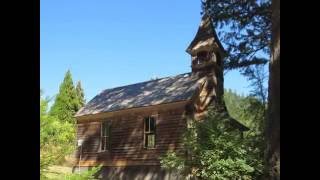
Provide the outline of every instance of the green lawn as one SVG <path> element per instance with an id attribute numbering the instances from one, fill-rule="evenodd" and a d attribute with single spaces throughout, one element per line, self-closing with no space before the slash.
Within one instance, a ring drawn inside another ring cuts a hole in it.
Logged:
<path id="1" fill-rule="evenodd" d="M 58 180 L 58 179 L 60 180 L 65 179 L 65 175 L 68 174 L 72 173 L 72 167 L 64 166 L 52 166 L 49 168 L 49 172 L 46 175 L 48 179 L 53 180 Z"/>

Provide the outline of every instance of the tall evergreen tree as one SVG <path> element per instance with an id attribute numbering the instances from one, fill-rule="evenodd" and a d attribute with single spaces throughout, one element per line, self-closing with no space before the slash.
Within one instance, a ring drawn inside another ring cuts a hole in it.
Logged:
<path id="1" fill-rule="evenodd" d="M 268 179 L 280 179 L 280 0 L 272 0 L 272 31 L 271 52 L 271 56 L 269 70 L 270 74 L 268 92 L 268 117 L 266 123 L 266 135 L 267 143 L 266 154 L 266 158 L 267 164 L 266 169 L 268 173 Z"/>
<path id="2" fill-rule="evenodd" d="M 222 42 L 227 45 L 228 58 L 225 62 L 225 69 L 231 69 L 240 68 L 245 69 L 254 64 L 263 64 L 267 62 L 267 58 L 261 57 L 261 54 L 270 55 L 269 74 L 268 101 L 268 116 L 266 120 L 266 125 L 265 129 L 267 142 L 266 155 L 265 159 L 267 163 L 266 169 L 268 179 L 280 179 L 280 0 L 245 0 L 239 1 L 235 0 L 202 0 L 202 4 L 203 12 L 207 13 L 213 20 L 216 26 L 221 28 L 226 25 L 231 30 L 219 33 L 222 37 Z"/>
<path id="3" fill-rule="evenodd" d="M 76 87 L 76 91 L 78 102 L 78 110 L 82 107 L 83 107 L 85 103 L 84 92 L 84 91 L 81 85 L 81 81 L 78 81 Z"/>
<path id="4" fill-rule="evenodd" d="M 63 121 L 74 122 L 74 118 L 73 117 L 76 112 L 78 109 L 78 105 L 77 94 L 75 90 L 70 70 L 68 70 L 65 75 L 64 79 L 60 86 L 59 91 L 55 99 L 55 101 L 53 105 L 50 110 L 50 115 L 55 116 L 60 120 Z"/>

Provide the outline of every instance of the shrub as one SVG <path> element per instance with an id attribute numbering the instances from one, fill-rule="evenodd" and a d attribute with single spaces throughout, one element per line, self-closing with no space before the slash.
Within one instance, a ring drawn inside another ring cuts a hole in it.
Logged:
<path id="1" fill-rule="evenodd" d="M 230 126 L 230 121 L 228 117 L 214 110 L 210 110 L 207 117 L 201 122 L 192 121 L 183 138 L 184 145 L 187 150 L 188 156 L 180 156 L 173 152 L 169 152 L 165 156 L 161 158 L 161 163 L 162 167 L 172 170 L 173 169 L 177 170 L 185 175 L 185 176 L 198 177 L 205 179 L 223 180 L 226 179 L 255 179 L 256 177 L 262 169 L 262 159 L 257 158 L 260 152 L 255 146 L 254 138 L 242 139 L 239 130 L 235 129 Z"/>

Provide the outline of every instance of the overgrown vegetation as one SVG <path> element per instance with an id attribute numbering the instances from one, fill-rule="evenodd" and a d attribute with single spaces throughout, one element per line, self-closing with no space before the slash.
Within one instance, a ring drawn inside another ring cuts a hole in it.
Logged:
<path id="1" fill-rule="evenodd" d="M 93 168 L 88 170 L 84 170 L 80 172 L 75 171 L 77 172 L 71 173 L 71 171 L 70 170 L 66 172 L 61 171 L 53 171 L 51 167 L 51 171 L 52 170 L 46 177 L 42 177 L 42 179 L 47 180 L 95 180 L 99 179 L 95 177 L 98 171 L 100 171 L 102 166 L 96 166 L 98 167 L 93 167 Z"/>
<path id="2" fill-rule="evenodd" d="M 75 147 L 75 121 L 74 116 L 77 110 L 83 106 L 85 101 L 84 98 L 84 94 L 80 82 L 78 83 L 76 88 L 74 88 L 70 70 L 69 72 L 68 70 L 60 87 L 60 90 L 50 111 L 48 109 L 49 98 L 44 98 L 42 94 L 40 94 L 40 172 L 41 178 L 45 178 L 45 174 L 47 173 L 50 166 L 60 164 L 65 160 L 65 156 L 73 152 Z"/>
<path id="3" fill-rule="evenodd" d="M 58 164 L 63 161 L 65 156 L 71 152 L 72 152 L 74 146 L 75 130 L 74 125 L 68 122 L 59 121 L 57 117 L 49 115 L 47 110 L 48 104 L 48 100 L 42 98 L 41 96 L 40 101 L 40 174 L 43 176 L 48 169 L 48 167 L 54 164 Z"/>
<path id="4" fill-rule="evenodd" d="M 166 156 L 161 159 L 162 166 L 168 169 L 175 170 L 186 176 L 199 177 L 205 179 L 258 179 L 263 173 L 263 152 L 264 148 L 263 131 L 263 127 L 264 111 L 265 107 L 261 101 L 253 97 L 246 97 L 238 95 L 228 90 L 225 94 L 225 101 L 230 114 L 235 118 L 250 128 L 249 132 L 246 132 L 242 139 L 240 131 L 230 126 L 230 119 L 226 116 L 215 109 L 211 109 L 203 122 L 199 122 L 191 121 L 190 127 L 183 137 L 183 142 L 185 147 L 188 152 L 188 156 L 176 154 L 175 152 L 169 152 Z"/>
<path id="5" fill-rule="evenodd" d="M 250 128 L 249 132 L 245 133 L 248 134 L 254 134 L 263 136 L 264 128 L 264 122 L 266 114 L 265 113 L 267 107 L 266 106 L 262 101 L 253 96 L 248 96 L 240 95 L 233 91 L 229 89 L 230 90 L 225 90 L 224 95 L 225 104 L 226 104 L 229 114 L 234 118 L 238 120 L 245 125 Z"/>
<path id="6" fill-rule="evenodd" d="M 268 101 L 267 117 L 265 123 L 266 155 L 265 153 L 266 168 L 265 166 L 266 175 L 268 179 L 280 179 L 280 0 L 202 0 L 202 12 L 210 16 L 218 32 L 219 37 L 226 48 L 227 54 L 226 60 L 224 64 L 225 70 L 240 69 L 243 75 L 250 77 L 250 73 L 255 67 L 250 65 L 256 65 L 269 63 L 268 99 L 265 97 Z"/>
<path id="7" fill-rule="evenodd" d="M 96 175 L 99 170 L 100 172 L 100 170 L 102 166 L 96 166 L 98 167 L 93 167 L 92 169 L 85 171 L 81 172 L 80 174 L 78 173 L 67 174 L 65 179 L 68 180 L 96 180 L 95 175 Z"/>
<path id="8" fill-rule="evenodd" d="M 264 163 L 263 158 L 263 150 L 267 149 L 271 169 L 274 163 L 280 163 L 280 154 L 273 159 L 273 154 L 280 153 L 277 145 L 265 149 L 264 129 L 269 129 L 269 144 L 279 144 L 280 120 L 279 96 L 280 62 L 280 46 L 277 54 L 273 54 L 270 66 L 270 76 L 274 76 L 269 83 L 269 116 L 268 121 L 269 127 L 265 128 L 264 121 L 266 117 L 266 102 L 267 96 L 263 84 L 264 74 L 261 74 L 259 68 L 264 66 L 253 66 L 267 63 L 275 45 L 280 44 L 275 36 L 271 40 L 271 35 L 277 33 L 274 29 L 280 29 L 280 15 L 274 12 L 281 12 L 276 8 L 280 5 L 271 8 L 271 0 L 247 0 L 241 1 L 219 0 L 202 0 L 202 10 L 211 16 L 218 30 L 218 34 L 227 50 L 227 58 L 224 65 L 226 70 L 239 69 L 252 82 L 255 89 L 253 95 L 248 97 L 240 96 L 230 91 L 225 93 L 225 101 L 230 115 L 249 127 L 250 131 L 245 133 L 244 139 L 240 136 L 239 131 L 229 128 L 229 120 L 213 109 L 202 123 L 194 122 L 186 133 L 183 140 L 189 156 L 183 156 L 174 152 L 168 153 L 166 157 L 162 158 L 161 163 L 166 168 L 177 170 L 183 174 L 195 176 L 205 179 L 257 179 L 261 176 Z M 82 101 L 76 98 L 83 94 L 78 86 L 75 93 L 70 72 L 60 87 L 60 92 L 56 99 L 50 115 L 47 114 L 47 102 L 41 99 L 41 128 L 46 128 L 41 136 L 46 139 L 41 139 L 41 173 L 45 171 L 48 166 L 57 162 L 64 149 L 64 145 L 68 146 L 70 136 L 63 133 L 55 133 L 69 128 L 68 124 L 63 122 L 73 123 L 73 115 L 80 107 Z M 279 167 L 272 175 L 279 178 Z M 275 27 L 271 28 L 271 21 L 276 21 Z M 72 178 L 82 178 L 76 175 Z M 272 12 L 274 16 L 273 20 L 271 16 Z"/>

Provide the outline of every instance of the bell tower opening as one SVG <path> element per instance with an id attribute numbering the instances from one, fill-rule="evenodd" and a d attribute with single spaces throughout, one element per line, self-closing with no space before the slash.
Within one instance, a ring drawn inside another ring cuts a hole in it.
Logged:
<path id="1" fill-rule="evenodd" d="M 192 56 L 192 63 L 191 68 L 192 66 L 192 72 L 195 72 L 208 71 L 209 69 L 213 64 L 213 57 L 212 59 L 213 53 L 208 51 L 209 50 L 200 50 L 202 51 L 196 52 L 194 56 Z"/>
<path id="2" fill-rule="evenodd" d="M 222 65 L 222 55 L 224 54 L 224 50 L 215 32 L 213 25 L 209 16 L 205 15 L 202 18 L 201 22 L 196 35 L 192 42 L 190 44 L 186 51 L 191 55 L 192 60 L 191 65 L 192 73 L 201 76 L 211 74 L 214 72 L 222 70 L 223 66 Z"/>
<path id="3" fill-rule="evenodd" d="M 196 60 L 197 64 L 201 64 L 206 62 L 207 61 L 209 56 L 207 55 L 209 55 L 207 51 L 202 51 L 198 52 L 196 56 Z"/>
<path id="4" fill-rule="evenodd" d="M 199 51 L 193 59 L 192 62 L 192 66 L 195 66 L 203 64 L 209 61 L 209 53 L 206 51 L 200 51 L 200 53 Z"/>

